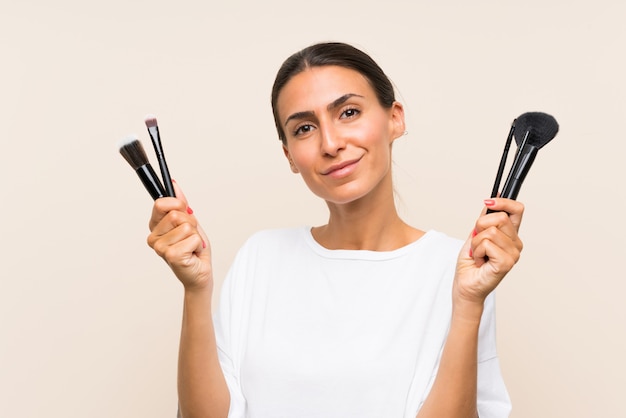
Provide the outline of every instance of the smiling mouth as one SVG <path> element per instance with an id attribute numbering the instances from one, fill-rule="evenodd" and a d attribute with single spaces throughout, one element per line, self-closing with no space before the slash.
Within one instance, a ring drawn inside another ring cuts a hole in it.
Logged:
<path id="1" fill-rule="evenodd" d="M 357 163 L 360 161 L 361 157 L 355 159 L 349 160 L 339 163 L 333 165 L 321 173 L 323 175 L 337 175 L 341 176 L 343 174 L 349 174 Z"/>

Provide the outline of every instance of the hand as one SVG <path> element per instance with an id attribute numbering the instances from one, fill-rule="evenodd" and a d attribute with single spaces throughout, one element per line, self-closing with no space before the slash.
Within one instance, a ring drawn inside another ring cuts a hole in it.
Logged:
<path id="1" fill-rule="evenodd" d="M 211 254 L 208 239 L 198 223 L 192 211 L 189 207 L 185 196 L 177 183 L 173 183 L 177 198 L 167 197 L 157 199 L 154 204 L 149 226 L 151 232 L 147 240 L 148 244 L 160 256 L 165 260 L 186 289 L 195 289 L 212 288 L 213 283 L 211 261 Z"/>
<path id="2" fill-rule="evenodd" d="M 475 304 L 482 304 L 490 292 L 494 290 L 519 259 L 523 246 L 518 234 L 524 210 L 523 204 L 513 200 L 501 198 L 493 198 L 484 201 L 486 206 L 476 222 L 474 230 L 463 247 L 458 259 L 453 293 L 455 302 L 460 301 Z M 494 210 L 498 212 L 486 214 L 487 209 Z"/>

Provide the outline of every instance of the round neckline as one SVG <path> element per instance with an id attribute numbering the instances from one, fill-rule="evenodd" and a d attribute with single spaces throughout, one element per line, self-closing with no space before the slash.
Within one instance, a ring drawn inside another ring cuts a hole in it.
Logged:
<path id="1" fill-rule="evenodd" d="M 415 248 L 422 245 L 431 238 L 434 232 L 433 230 L 428 230 L 418 239 L 406 245 L 393 250 L 384 251 L 364 250 L 338 249 L 328 249 L 316 241 L 312 234 L 312 226 L 304 226 L 301 231 L 308 246 L 316 253 L 321 256 L 326 258 L 337 259 L 368 260 L 372 260 L 381 261 L 401 257 Z"/>

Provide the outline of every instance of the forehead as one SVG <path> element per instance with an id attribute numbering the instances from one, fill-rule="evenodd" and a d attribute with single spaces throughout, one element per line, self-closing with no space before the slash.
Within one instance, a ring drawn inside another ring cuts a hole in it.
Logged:
<path id="1" fill-rule="evenodd" d="M 292 77 L 280 92 L 277 102 L 280 116 L 283 120 L 289 113 L 304 111 L 313 111 L 320 107 L 325 107 L 338 98 L 348 93 L 358 94 L 368 99 L 375 99 L 375 92 L 366 78 L 358 71 L 338 66 L 323 66 L 309 68 Z"/>

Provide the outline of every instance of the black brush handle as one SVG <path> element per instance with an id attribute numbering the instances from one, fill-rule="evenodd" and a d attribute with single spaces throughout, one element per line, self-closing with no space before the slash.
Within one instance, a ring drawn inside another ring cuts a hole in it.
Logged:
<path id="1" fill-rule="evenodd" d="M 502 197 L 509 199 L 516 200 L 522 185 L 522 184 L 532 165 L 539 149 L 529 144 L 525 144 L 522 148 L 518 159 L 512 168 L 509 176 L 503 188 Z"/>
<path id="2" fill-rule="evenodd" d="M 163 187 L 155 172 L 150 164 L 146 164 L 136 169 L 137 174 L 141 180 L 144 186 L 154 200 L 165 196 L 165 192 Z"/>
<path id="3" fill-rule="evenodd" d="M 513 137 L 515 129 L 516 118 L 511 125 L 511 126 L 500 161 L 497 173 L 491 193 L 491 197 L 493 198 L 498 196 L 498 191 L 508 156 L 510 147 Z M 487 214 L 495 212 L 494 210 L 488 209 Z"/>
<path id="4" fill-rule="evenodd" d="M 176 196 L 174 190 L 173 185 L 166 161 L 162 154 L 159 158 L 159 163 L 162 175 L 163 181 L 166 188 L 167 196 L 174 197 Z"/>
<path id="5" fill-rule="evenodd" d="M 152 126 L 148 128 L 148 129 L 157 157 L 160 169 L 165 186 L 166 196 L 175 197 L 175 194 L 173 185 L 169 171 L 164 154 L 160 138 L 160 134 L 158 126 Z"/>
<path id="6" fill-rule="evenodd" d="M 498 191 L 506 163 L 515 129 L 515 119 L 511 126 L 500 161 L 497 173 L 491 193 L 491 197 L 497 197 Z"/>

